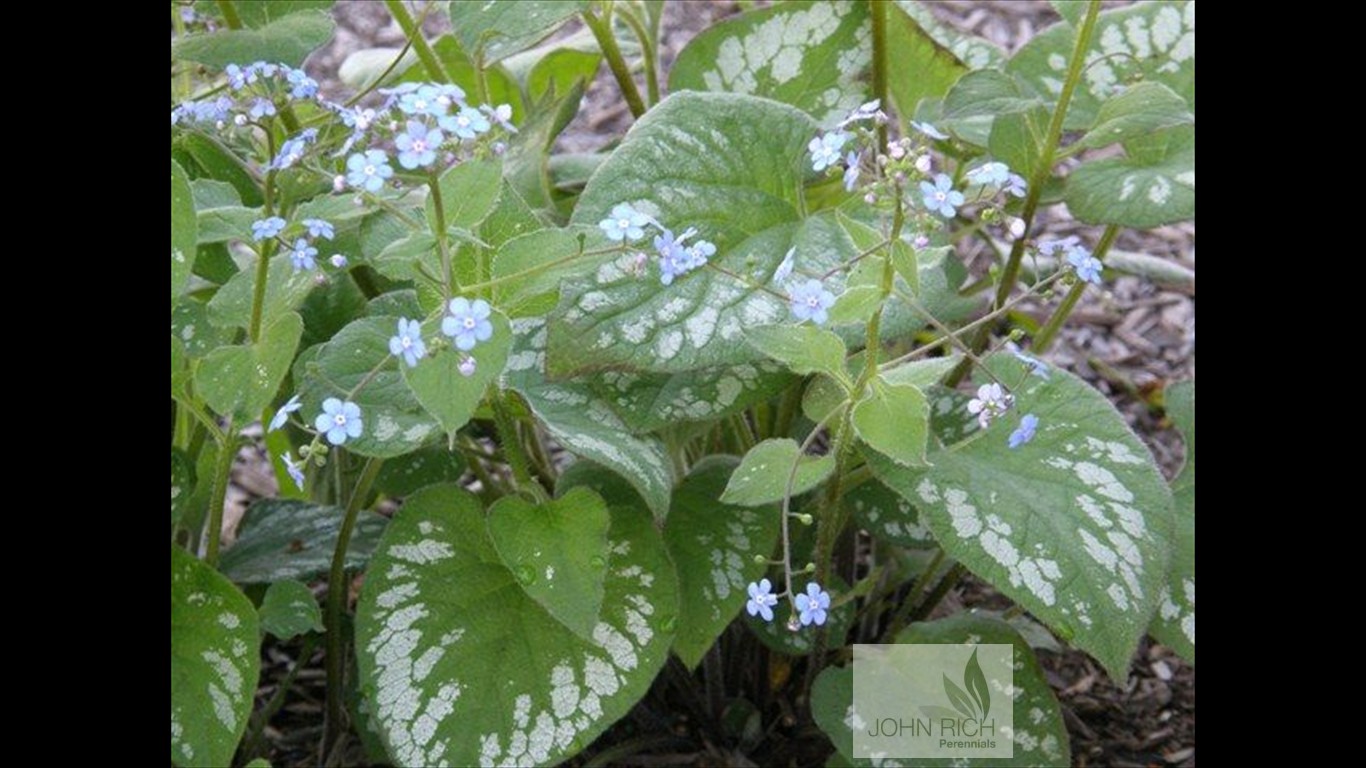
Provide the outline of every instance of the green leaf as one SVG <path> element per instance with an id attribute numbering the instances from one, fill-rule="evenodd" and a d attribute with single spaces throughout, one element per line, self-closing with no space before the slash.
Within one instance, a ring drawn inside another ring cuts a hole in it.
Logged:
<path id="1" fill-rule="evenodd" d="M 801 222 L 799 209 L 807 144 L 818 127 L 800 111 L 766 100 L 730 94 L 683 92 L 670 96 L 644 116 L 587 185 L 574 214 L 573 223 L 594 227 L 616 203 L 629 203 L 678 232 L 691 225 L 719 249 L 712 262 L 766 284 L 788 249 L 796 245 L 796 261 L 805 270 L 824 271 L 850 255 L 851 245 L 827 214 Z M 633 257 L 625 256 L 600 268 L 592 280 L 564 284 L 560 308 L 552 315 L 549 372 L 556 377 L 607 368 L 673 373 L 711 366 L 749 363 L 761 357 L 757 351 L 737 343 L 744 328 L 779 320 L 789 314 L 784 300 L 711 269 L 699 269 L 663 287 L 655 274 L 645 280 L 636 276 Z"/>
<path id="2" fill-rule="evenodd" d="M 1130 658 L 1156 607 L 1171 548 L 1173 523 L 1170 494 L 1147 450 L 1104 396 L 1071 374 L 1055 370 L 1046 382 L 1030 376 L 1015 390 L 1016 406 L 987 430 L 929 455 L 929 469 L 905 469 L 871 451 L 864 454 L 877 477 L 916 506 L 947 553 L 1104 664 L 1114 679 L 1125 680 Z M 1034 413 L 1040 422 L 1034 439 L 1016 450 L 1007 448 L 1007 438 L 1022 414 Z M 1019 380 L 1018 362 L 998 356 L 987 364 L 1002 380 Z"/>
<path id="3" fill-rule="evenodd" d="M 573 381 L 548 381 L 544 375 L 546 334 L 544 318 L 523 318 L 511 322 L 515 337 L 513 354 L 508 358 L 503 386 L 513 389 L 522 396 L 550 435 L 571 452 L 593 460 L 619 473 L 637 489 L 657 518 L 663 519 L 667 513 L 673 481 L 672 464 L 662 442 L 654 437 L 631 435 L 622 419 L 585 384 Z"/>
<path id="4" fill-rule="evenodd" d="M 802 0 L 753 11 L 710 26 L 692 39 L 680 53 L 670 73 L 669 91 L 714 91 L 760 96 L 789 104 L 812 115 L 823 124 L 836 122 L 872 97 L 868 84 L 872 53 L 871 26 L 866 5 L 859 3 Z"/>
<path id="5" fill-rule="evenodd" d="M 1066 765 L 1070 763 L 1069 740 L 1059 706 L 1032 649 L 1006 622 L 978 615 L 961 613 L 942 620 L 914 623 L 895 638 L 898 644 L 1011 644 L 1014 648 L 1013 757 L 1008 759 L 900 760 L 901 764 L 909 766 L 1015 766 Z M 877 761 L 854 758 L 853 727 L 867 728 L 874 713 L 858 713 L 855 707 L 852 666 L 826 668 L 812 687 L 812 712 L 817 724 L 828 735 L 841 756 L 855 766 L 881 765 Z"/>
<path id="6" fill-rule="evenodd" d="M 451 2 L 449 11 L 453 37 L 459 42 L 461 49 L 473 57 L 482 52 L 482 60 L 486 65 L 528 48 L 546 36 L 585 7 L 586 3 L 579 0 L 506 0 L 495 2 Z"/>
<path id="7" fill-rule="evenodd" d="M 208 208 L 200 207 L 197 214 L 200 245 L 225 242 L 235 240 L 249 241 L 251 237 L 250 225 L 261 217 L 260 210 L 236 205 Z"/>
<path id="8" fill-rule="evenodd" d="M 584 640 L 590 640 L 602 607 L 608 550 L 607 536 L 610 523 L 608 507 L 599 495 L 585 488 L 576 488 L 557 499 L 535 504 L 519 497 L 509 496 L 499 500 L 489 509 L 487 522 L 489 537 L 503 564 L 516 578 L 522 589 L 551 616 Z"/>
<path id="9" fill-rule="evenodd" d="M 344 512 L 341 508 L 294 500 L 264 499 L 253 503 L 245 515 L 234 544 L 224 550 L 220 563 L 223 573 L 239 584 L 260 584 L 292 579 L 306 581 L 326 574 L 329 570 Z M 386 517 L 363 510 L 358 516 L 345 559 L 347 569 L 363 567 L 373 551 L 387 522 Z"/>
<path id="10" fill-rule="evenodd" d="M 443 447 L 428 447 L 384 461 L 375 479 L 375 487 L 381 492 L 390 496 L 405 497 L 428 485 L 458 481 L 465 472 L 466 464 L 462 456 Z"/>
<path id="11" fill-rule="evenodd" d="M 171 545 L 172 638 L 171 643 L 171 763 L 182 766 L 218 766 L 230 764 L 250 714 L 259 671 L 259 634 L 257 614 L 249 600 L 224 577 L 179 547 Z"/>
<path id="12" fill-rule="evenodd" d="M 551 193 L 548 158 L 556 138 L 565 129 L 578 113 L 587 84 L 580 82 L 572 85 L 565 93 L 557 95 L 554 101 L 537 105 L 517 134 L 509 140 L 505 160 L 504 178 L 530 205 L 538 209 L 549 210 L 555 208 L 555 200 Z"/>
<path id="13" fill-rule="evenodd" d="M 425 265 L 431 273 L 431 267 L 440 263 L 436 253 L 436 238 L 428 231 L 415 231 L 389 243 L 374 257 L 372 264 L 379 273 L 394 280 L 416 280 L 419 275 L 416 268 L 418 264 Z M 433 276 L 440 277 L 440 267 Z"/>
<path id="14" fill-rule="evenodd" d="M 404 454 L 422 446 L 442 428 L 424 409 L 398 369 L 402 363 L 390 355 L 388 341 L 396 332 L 398 318 L 378 316 L 359 319 L 347 325 L 332 340 L 318 348 L 314 356 L 301 355 L 295 367 L 295 376 L 307 421 L 320 412 L 323 399 L 333 397 L 354 402 L 362 410 L 363 435 L 345 442 L 345 449 L 358 455 L 385 458 Z M 358 392 L 351 393 L 363 380 L 365 384 Z"/>
<path id="15" fill-rule="evenodd" d="M 180 519 L 183 514 L 190 499 L 194 480 L 193 464 L 184 452 L 175 448 L 171 448 L 171 525 L 175 525 Z"/>
<path id="16" fill-rule="evenodd" d="M 913 505 L 878 481 L 869 480 L 842 494 L 841 504 L 850 509 L 857 524 L 879 540 L 902 546 L 918 549 L 937 547 L 932 534 Z"/>
<path id="17" fill-rule="evenodd" d="M 1069 209 L 1078 220 L 1094 224 L 1117 224 L 1128 227 L 1144 229 L 1191 219 L 1195 217 L 1195 144 L 1193 128 L 1178 128 L 1146 143 L 1145 149 L 1156 147 L 1157 157 L 1144 157 L 1132 151 L 1130 157 L 1099 160 L 1084 163 L 1071 172 L 1065 182 L 1064 197 Z"/>
<path id="18" fill-rule="evenodd" d="M 992 156 L 1007 165 L 1013 171 L 1028 179 L 1037 171 L 1041 161 L 1041 148 L 1046 138 L 1050 115 L 1042 106 L 1035 106 L 1029 110 L 999 115 L 992 123 L 987 145 Z"/>
<path id="19" fill-rule="evenodd" d="M 1177 522 L 1172 562 L 1166 584 L 1163 588 L 1157 615 L 1151 628 L 1152 635 L 1193 664 L 1195 660 L 1195 385 L 1193 381 L 1169 385 L 1165 394 L 1167 413 L 1183 434 L 1186 447 L 1186 463 L 1171 483 L 1175 504 Z"/>
<path id="20" fill-rule="evenodd" d="M 393 520 L 368 572 L 357 616 L 357 651 L 361 681 L 392 759 L 400 765 L 554 764 L 576 753 L 627 712 L 644 695 L 666 659 L 677 617 L 677 583 L 659 534 L 643 509 L 613 509 L 603 607 L 590 641 L 582 639 L 556 621 L 522 589 L 515 574 L 504 567 L 486 531 L 483 512 L 474 497 L 450 485 L 427 488 L 410 498 Z"/>
<path id="21" fill-rule="evenodd" d="M 191 360 L 203 357 L 215 349 L 231 341 L 232 335 L 209 321 L 206 303 L 187 297 L 177 302 L 171 313 L 171 336 L 183 344 L 185 353 Z"/>
<path id="22" fill-rule="evenodd" d="M 282 640 L 288 640 L 308 632 L 323 632 L 322 616 L 317 600 L 307 585 L 295 580 L 287 579 L 272 583 L 267 589 L 259 609 L 261 627 L 266 632 Z"/>
<path id="23" fill-rule="evenodd" d="M 576 380 L 610 407 L 631 431 L 638 433 L 650 432 L 685 423 L 714 420 L 742 410 L 784 391 L 795 378 L 776 363 L 764 360 L 751 364 L 706 368 L 679 374 L 649 374 L 605 372 Z"/>
<path id="24" fill-rule="evenodd" d="M 674 651 L 689 669 L 694 668 L 744 605 L 747 585 L 761 578 L 767 569 L 765 564 L 755 562 L 755 555 L 769 556 L 778 540 L 779 518 L 769 510 L 756 510 L 722 504 L 719 499 L 738 461 L 732 457 L 712 456 L 698 463 L 675 491 L 663 537 L 677 569 L 680 589 L 680 628 L 674 643 Z"/>
<path id="25" fill-rule="evenodd" d="M 1083 130 L 1095 123 L 1103 102 L 1141 79 L 1164 84 L 1182 98 L 1192 113 L 1195 108 L 1195 7 L 1193 2 L 1148 2 L 1105 11 L 1099 15 L 1090 50 L 1086 54 L 1081 80 L 1070 104 L 1065 123 L 1066 129 Z M 1013 56 L 1007 66 L 1007 71 L 1020 77 L 1037 93 L 1051 102 L 1060 94 L 1075 43 L 1076 28 L 1068 24 L 1057 24 L 1036 35 Z"/>
<path id="26" fill-rule="evenodd" d="M 955 83 L 944 99 L 942 127 L 953 132 L 966 141 L 981 146 L 988 146 L 994 122 L 1000 116 L 1033 111 L 1045 105 L 1039 98 L 1024 93 L 1014 78 L 1007 74 L 993 69 L 968 73 Z"/>
<path id="27" fill-rule="evenodd" d="M 492 209 L 501 190 L 502 162 L 497 160 L 468 160 L 451 167 L 441 174 L 438 185 L 440 190 L 445 224 L 448 229 L 455 227 L 473 229 Z M 435 196 L 428 195 L 425 204 L 427 220 L 433 232 L 439 231 L 436 215 Z"/>
<path id="28" fill-rule="evenodd" d="M 609 468 L 587 459 L 578 459 L 560 472 L 556 482 L 555 495 L 558 499 L 576 488 L 585 488 L 597 494 L 612 508 L 620 506 L 639 507 L 648 507 L 637 490 L 623 477 Z"/>
<path id="29" fill-rule="evenodd" d="M 177 298 L 184 292 L 192 271 L 197 249 L 197 220 L 188 178 L 182 168 L 172 159 L 171 164 L 171 301 L 173 308 Z"/>
<path id="30" fill-rule="evenodd" d="M 242 346 L 221 347 L 209 353 L 203 360 L 196 373 L 195 381 L 198 392 L 215 412 L 227 416 L 241 414 L 251 417 L 258 416 L 272 401 L 290 367 L 303 329 L 300 316 L 292 312 L 283 315 L 264 328 L 258 342 Z"/>
<path id="31" fill-rule="evenodd" d="M 199 172 L 192 174 L 198 178 L 206 178 L 230 183 L 238 193 L 242 204 L 249 207 L 260 206 L 264 197 L 247 163 L 226 147 L 214 136 L 193 131 L 186 131 L 173 137 L 172 150 L 188 173 L 197 165 Z M 183 154 L 176 151 L 183 150 Z"/>
<path id="32" fill-rule="evenodd" d="M 244 64 L 262 60 L 280 62 L 293 67 L 301 66 L 305 58 L 331 38 L 335 24 L 330 14 L 324 11 L 306 9 L 277 18 L 254 29 L 225 29 L 213 32 L 191 34 L 172 43 L 171 49 L 172 58 L 186 59 L 221 69 L 232 63 Z"/>
<path id="33" fill-rule="evenodd" d="M 939 22 L 925 6 L 911 0 L 899 0 L 889 10 L 888 38 L 889 50 L 894 51 L 894 61 L 888 72 L 888 84 L 892 99 L 902 115 L 911 116 L 923 100 L 942 97 L 962 75 L 970 70 L 998 64 L 1004 58 L 999 50 L 983 39 L 970 35 L 964 35 Z"/>
<path id="34" fill-rule="evenodd" d="M 796 441 L 784 438 L 776 438 L 763 441 L 756 445 L 744 456 L 740 465 L 734 472 L 721 498 L 722 503 L 751 507 L 781 501 L 787 491 L 789 476 L 793 477 L 791 494 L 795 497 L 821 484 L 835 468 L 835 459 L 833 455 L 820 456 L 799 456 L 799 446 Z M 794 463 L 797 468 L 793 476 Z"/>
<path id="35" fill-rule="evenodd" d="M 892 385 L 880 379 L 874 379 L 864 398 L 855 405 L 851 414 L 852 424 L 858 437 L 869 446 L 904 466 L 924 466 L 929 427 L 927 402 L 922 390 L 912 385 Z"/>
<path id="36" fill-rule="evenodd" d="M 308 295 L 318 286 L 311 271 L 295 271 L 287 254 L 278 254 L 272 258 L 269 265 L 267 283 L 262 309 L 262 323 L 267 326 L 282 316 L 298 309 Z M 208 317 L 211 322 L 221 328 L 249 328 L 255 284 L 255 263 L 235 274 L 214 296 L 208 303 Z"/>
<path id="37" fill-rule="evenodd" d="M 335 0 L 235 0 L 234 4 L 243 25 L 249 28 L 257 28 L 291 14 L 306 10 L 328 11 L 334 4 Z"/>
<path id="38" fill-rule="evenodd" d="M 1101 104 L 1094 124 L 1078 143 L 1083 147 L 1096 148 L 1148 135 L 1165 129 L 1194 123 L 1194 116 L 1187 107 L 1185 100 L 1166 86 L 1156 82 L 1140 82 L 1107 99 Z"/>
<path id="39" fill-rule="evenodd" d="M 943 378 L 949 371 L 953 370 L 962 358 L 955 354 L 944 357 L 913 360 L 881 372 L 880 376 L 887 383 L 893 385 L 910 385 L 924 390 Z M 818 423 L 826 419 L 830 412 L 847 403 L 847 396 L 843 388 L 828 377 L 822 376 L 814 380 L 803 395 L 802 412 L 808 419 Z M 856 377 L 862 372 L 864 365 L 861 351 L 849 359 L 847 366 L 850 377 Z"/>
<path id="40" fill-rule="evenodd" d="M 571 227 L 563 229 L 550 228 L 533 231 L 510 239 L 498 248 L 492 262 L 492 280 L 498 281 L 494 288 L 492 302 L 511 317 L 543 315 L 555 307 L 561 282 L 566 278 L 594 273 L 602 263 L 619 258 L 619 254 L 580 256 L 582 240 L 583 250 L 597 249 L 608 242 L 597 227 Z"/>
<path id="41" fill-rule="evenodd" d="M 1087 4 L 1086 0 L 1048 0 L 1055 12 L 1067 23 L 1075 27 L 1080 23 L 1085 13 Z"/>
<path id="42" fill-rule="evenodd" d="M 458 370 L 463 355 L 451 346 L 430 353 L 419 361 L 416 367 L 400 366 L 403 378 L 415 397 L 432 417 L 436 418 L 446 432 L 449 442 L 453 446 L 456 432 L 472 418 L 489 385 L 497 380 L 502 372 L 512 345 L 512 335 L 507 321 L 499 311 L 493 309 L 489 319 L 493 327 L 493 334 L 489 340 L 478 343 L 469 353 L 477 360 L 474 374 L 466 377 Z M 427 322 L 423 328 L 423 335 L 430 339 L 440 338 L 441 316 Z"/>
<path id="43" fill-rule="evenodd" d="M 304 322 L 304 333 L 301 340 L 301 346 L 309 347 L 329 340 L 349 322 L 365 313 L 367 298 L 349 272 L 342 272 L 330 277 L 325 284 L 307 296 L 300 309 L 300 314 Z"/>
<path id="44" fill-rule="evenodd" d="M 833 333 L 811 325 L 770 325 L 747 329 L 745 333 L 747 341 L 766 355 L 783 363 L 796 374 L 804 376 L 814 373 L 824 373 L 837 377 L 843 377 L 845 372 L 845 359 L 847 352 L 841 339 Z"/>
<path id="45" fill-rule="evenodd" d="M 828 316 L 829 324 L 834 327 L 866 323 L 883 305 L 884 296 L 880 287 L 871 285 L 862 285 L 848 288 L 838 296 L 834 305 L 830 308 Z"/>
<path id="46" fill-rule="evenodd" d="M 602 57 L 596 50 L 588 51 L 562 47 L 551 51 L 534 65 L 526 80 L 527 93 L 533 103 L 549 98 L 553 99 L 572 90 L 577 85 L 585 85 L 591 82 L 600 65 Z"/>

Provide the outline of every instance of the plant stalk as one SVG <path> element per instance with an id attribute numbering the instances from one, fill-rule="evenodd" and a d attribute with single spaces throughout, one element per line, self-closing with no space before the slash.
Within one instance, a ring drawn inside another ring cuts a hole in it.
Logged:
<path id="1" fill-rule="evenodd" d="M 1078 279 L 1072 286 L 1060 304 L 1050 316 L 1034 340 L 1033 351 L 1040 353 L 1046 352 L 1055 339 L 1062 326 L 1068 318 L 1089 284 Z M 1096 259 L 1103 261 L 1119 232 L 1118 225 L 1110 224 L 1104 231 L 1093 254 Z"/>
<path id="2" fill-rule="evenodd" d="M 582 13 L 583 18 L 596 40 L 622 93 L 633 116 L 638 119 L 645 113 L 646 108 L 632 75 L 612 32 L 610 21 L 610 11 L 600 18 L 590 10 L 585 9 Z"/>

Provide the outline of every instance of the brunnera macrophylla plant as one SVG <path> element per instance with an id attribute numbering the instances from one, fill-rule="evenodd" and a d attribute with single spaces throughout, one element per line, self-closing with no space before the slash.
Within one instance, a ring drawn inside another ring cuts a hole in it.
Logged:
<path id="1" fill-rule="evenodd" d="M 1039 624 L 1122 679 L 1144 633 L 1194 661 L 1194 383 L 1170 386 L 1166 407 L 1187 440 L 1187 466 L 1170 484 L 1107 398 L 1048 357 L 1048 349 L 1085 291 L 1102 291 L 1117 271 L 1152 275 L 1157 260 L 1109 253 L 1120 231 L 1194 219 L 1194 2 L 1146 2 L 1101 13 L 1098 2 L 1058 5 L 1064 18 L 1011 55 L 940 26 L 918 3 L 815 0 L 754 9 L 699 33 L 665 74 L 659 64 L 660 2 L 450 3 L 451 33 L 429 41 L 407 3 L 385 2 L 409 40 L 402 51 L 357 53 L 346 100 L 327 99 L 301 62 L 333 32 L 327 5 L 226 2 L 172 8 L 172 763 L 207 766 L 254 759 L 282 698 L 255 699 L 263 632 L 305 661 L 322 645 L 329 687 L 318 752 L 332 761 L 355 739 L 377 760 L 406 765 L 550 765 L 590 749 L 627 749 L 603 733 L 640 703 L 663 708 L 680 692 L 753 711 L 759 726 L 746 736 L 716 708 L 710 736 L 762 756 L 765 734 L 813 720 L 850 762 L 848 642 L 1013 642 L 1017 647 L 1015 764 L 1067 763 L 1067 737 L 1056 702 L 1019 631 Z M 608 151 L 564 157 L 550 151 L 600 65 L 606 64 L 636 122 Z M 224 498 L 234 460 L 245 442 L 260 446 L 275 467 L 280 497 L 257 501 L 224 547 Z M 969 572 L 1015 602 L 1008 615 L 927 620 L 940 598 Z M 755 640 L 792 675 L 724 676 L 725 660 Z M 1041 231 L 1038 213 L 1057 205 L 1094 230 L 1062 239 Z M 990 272 L 969 276 L 954 246 L 971 237 L 997 252 Z M 1018 327 L 1013 310 L 1027 303 L 1048 313 L 1042 324 Z M 573 18 L 580 33 L 537 45 Z M 373 511 L 387 498 L 400 502 L 392 519 Z M 357 603 L 348 600 L 351 575 L 364 573 Z M 673 654 L 669 685 L 655 685 Z"/>

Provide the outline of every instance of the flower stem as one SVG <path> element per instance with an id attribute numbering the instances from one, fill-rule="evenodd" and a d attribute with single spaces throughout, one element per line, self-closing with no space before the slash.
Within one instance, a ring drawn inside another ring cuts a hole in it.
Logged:
<path id="1" fill-rule="evenodd" d="M 438 82 L 449 83 L 454 82 L 445 70 L 440 60 L 422 34 L 420 27 L 416 24 L 401 0 L 384 0 L 385 5 L 406 36 L 412 43 L 414 51 L 432 79 Z"/>
<path id="2" fill-rule="evenodd" d="M 609 12 L 601 18 L 586 8 L 582 13 L 583 19 L 596 39 L 614 77 L 616 79 L 629 108 L 635 118 L 641 117 L 645 113 L 646 108 L 632 75 L 612 32 Z"/>
<path id="3" fill-rule="evenodd" d="M 642 21 L 637 17 L 633 5 L 622 6 L 621 16 L 632 30 L 641 45 L 647 96 L 650 107 L 659 102 L 660 96 L 656 67 L 656 50 L 653 38 L 648 34 Z"/>
<path id="4" fill-rule="evenodd" d="M 1029 180 L 1027 193 L 1020 216 L 1026 226 L 1025 234 L 1014 241 L 998 285 L 993 306 L 998 309 L 1005 303 L 1014 289 L 1020 272 L 1026 242 L 1034 227 L 1034 219 L 1045 183 L 1050 176 L 1069 106 L 1082 75 L 1086 56 L 1096 26 L 1100 8 L 1100 0 L 1090 0 L 1084 17 L 1078 29 L 1066 77 L 1052 115 L 1044 143 L 1040 150 L 1038 162 Z M 957 384 L 966 376 L 971 366 L 971 361 L 965 359 L 947 380 L 950 386 Z M 973 349 L 979 352 L 986 348 L 990 335 L 990 327 L 983 326 L 973 340 Z"/>
<path id="5" fill-rule="evenodd" d="M 1060 304 L 1048 319 L 1034 340 L 1033 350 L 1038 353 L 1046 352 L 1051 345 L 1060 329 L 1072 312 L 1088 285 L 1086 281 L 1078 280 L 1071 288 Z M 1119 232 L 1118 225 L 1110 224 L 1104 231 L 1093 254 L 1094 258 L 1103 261 Z"/>
<path id="6" fill-rule="evenodd" d="M 213 487 L 210 504 L 206 534 L 207 540 L 204 561 L 211 566 L 215 566 L 218 560 L 226 494 L 235 455 L 236 442 L 232 437 L 233 431 L 231 418 L 226 421 L 222 434 L 216 434 L 218 454 L 214 468 Z"/>
<path id="7" fill-rule="evenodd" d="M 369 495 L 373 483 L 383 463 L 382 459 L 370 458 L 366 462 L 346 506 L 331 564 L 328 585 L 325 620 L 327 646 L 326 659 L 326 678 L 327 716 L 323 746 L 324 753 L 331 749 L 343 732 L 342 724 L 344 713 L 344 660 L 345 650 L 342 618 L 349 591 L 345 576 L 346 555 L 359 513 Z"/>
<path id="8" fill-rule="evenodd" d="M 260 337 L 266 291 L 269 273 L 270 260 L 274 252 L 275 239 L 271 238 L 261 244 L 254 281 L 252 306 L 249 324 L 249 337 L 252 342 L 259 342 Z M 263 189 L 263 218 L 268 218 L 274 215 L 273 197 L 276 171 L 271 169 L 266 176 Z"/>
<path id="9" fill-rule="evenodd" d="M 235 30 L 242 28 L 242 23 L 234 2 L 231 0 L 216 0 L 216 4 L 228 29 Z"/>

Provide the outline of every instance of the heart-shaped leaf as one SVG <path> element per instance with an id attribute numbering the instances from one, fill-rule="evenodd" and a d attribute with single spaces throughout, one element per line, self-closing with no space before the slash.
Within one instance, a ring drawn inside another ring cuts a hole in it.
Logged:
<path id="1" fill-rule="evenodd" d="M 343 509 L 294 500 L 262 499 L 248 508 L 234 543 L 223 552 L 220 565 L 224 574 L 240 584 L 264 584 L 289 579 L 307 581 L 328 572 L 344 514 Z M 386 517 L 370 512 L 360 512 L 352 533 L 345 561 L 346 567 L 352 569 L 362 567 L 371 555 L 387 522 Z"/>
<path id="2" fill-rule="evenodd" d="M 478 343 L 468 354 L 474 357 L 477 365 L 472 375 L 466 376 L 459 371 L 464 356 L 451 347 L 429 352 L 415 367 L 400 365 L 404 380 L 418 401 L 444 428 L 452 445 L 457 431 L 469 421 L 482 399 L 489 385 L 497 380 L 504 369 L 512 343 L 512 333 L 505 317 L 495 309 L 488 318 L 494 330 L 491 338 Z M 423 335 L 429 339 L 438 339 L 442 318 L 438 317 L 423 325 Z"/>
<path id="3" fill-rule="evenodd" d="M 171 301 L 173 307 L 180 294 L 184 291 L 192 272 L 197 249 L 197 221 L 189 181 L 184 170 L 172 159 L 171 164 Z"/>
<path id="4" fill-rule="evenodd" d="M 207 404 L 218 414 L 257 416 L 270 404 L 289 369 L 303 331 L 303 322 L 298 314 L 291 312 L 281 316 L 263 329 L 260 339 L 252 345 L 220 347 L 207 355 L 196 372 L 195 385 Z"/>
<path id="5" fill-rule="evenodd" d="M 724 503 L 745 506 L 758 506 L 782 500 L 792 477 L 791 494 L 796 496 L 814 488 L 825 480 L 835 468 L 835 459 L 833 455 L 819 456 L 799 456 L 800 447 L 796 441 L 785 438 L 776 438 L 762 441 L 745 454 L 740 465 L 733 473 L 721 498 Z"/>

